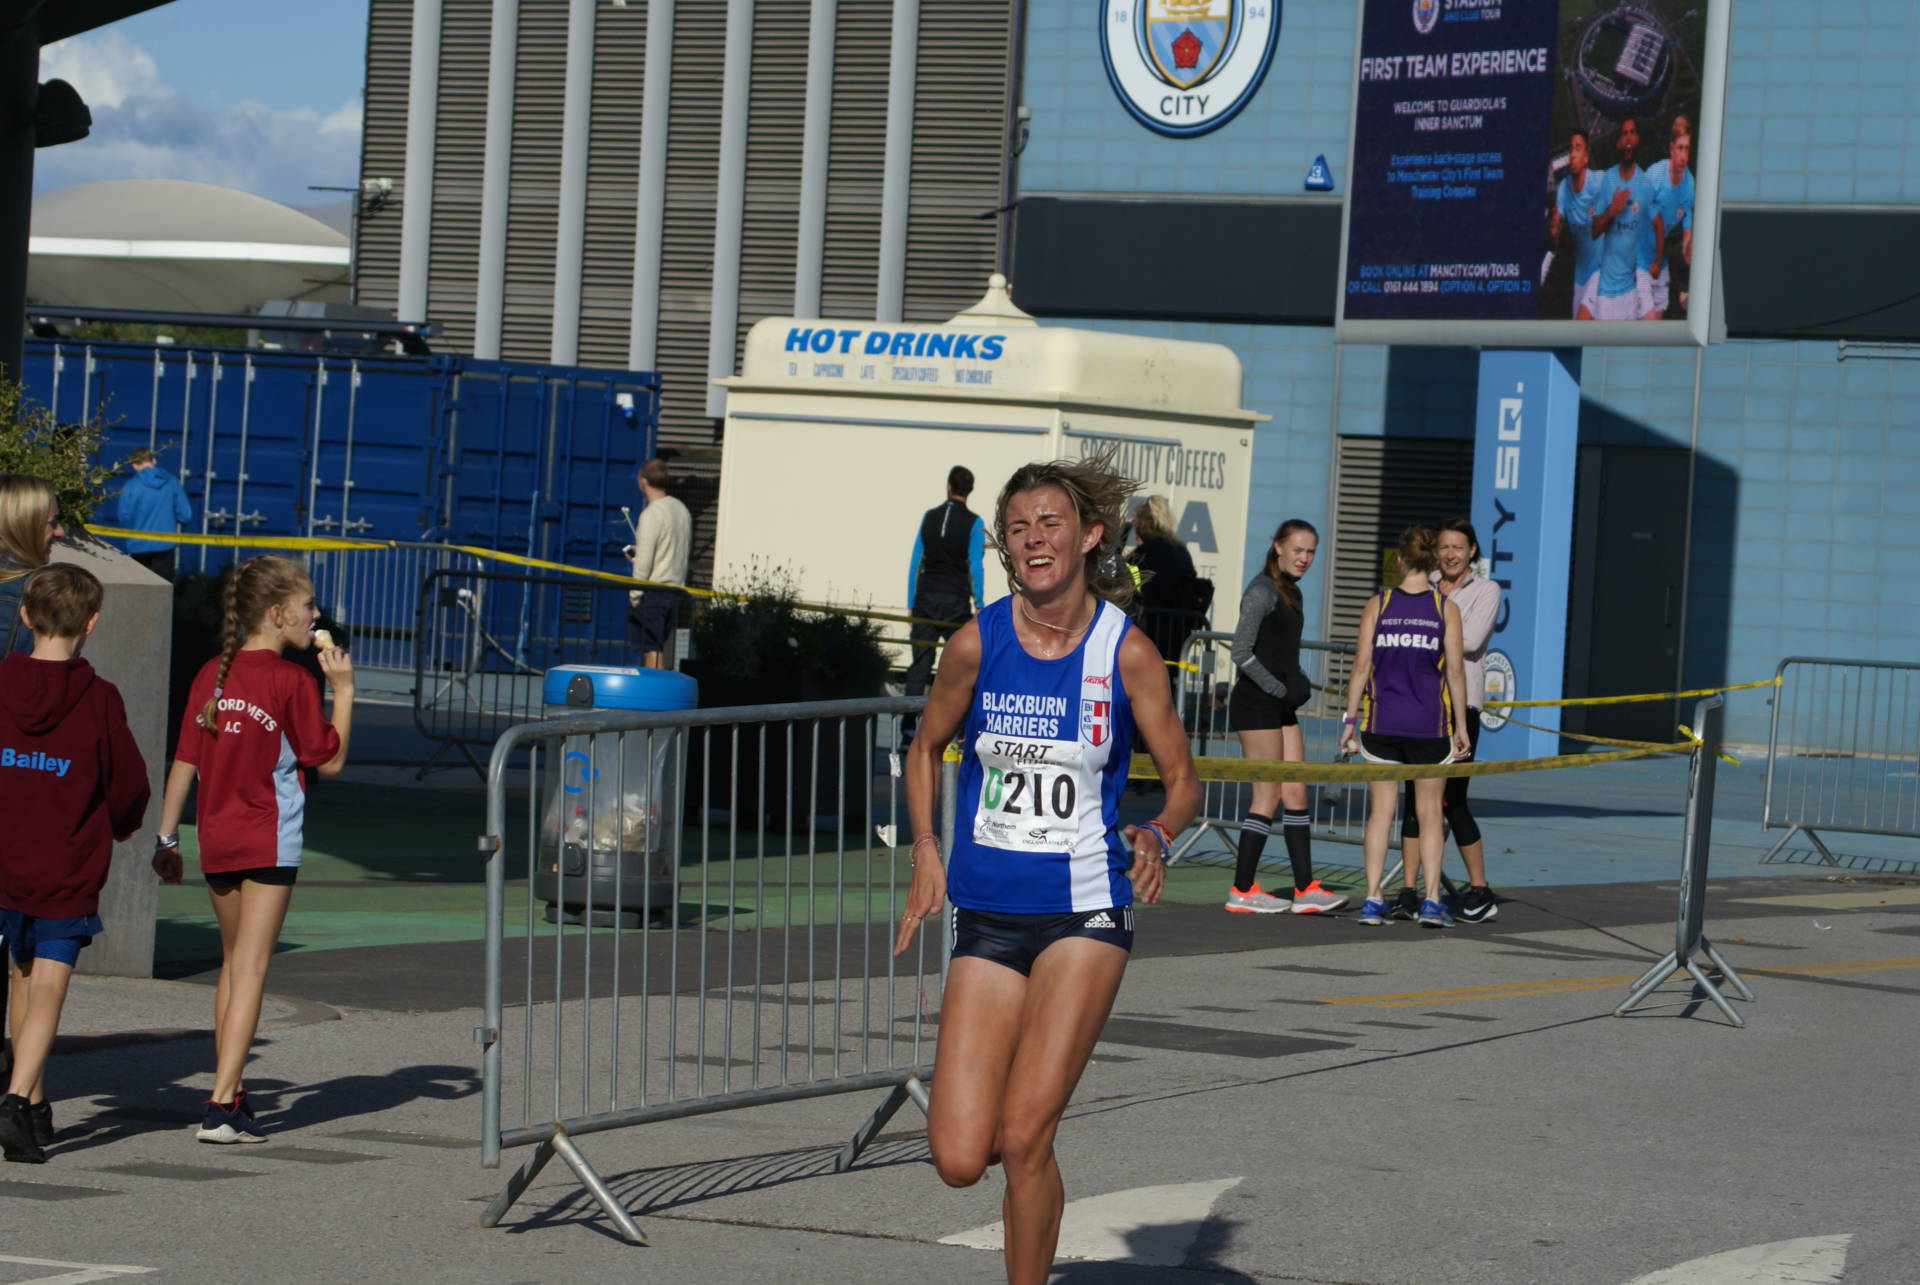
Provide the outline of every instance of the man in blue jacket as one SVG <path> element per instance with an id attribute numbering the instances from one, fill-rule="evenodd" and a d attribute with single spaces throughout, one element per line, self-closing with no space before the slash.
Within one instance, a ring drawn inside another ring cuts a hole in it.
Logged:
<path id="1" fill-rule="evenodd" d="M 120 497 L 117 524 L 123 528 L 159 532 L 173 532 L 193 517 L 191 506 L 179 482 L 171 473 L 157 465 L 157 456 L 152 450 L 141 448 L 129 454 L 128 463 L 133 472 Z M 164 540 L 129 539 L 126 548 L 132 557 L 164 579 L 172 580 L 175 572 L 176 546 Z"/>

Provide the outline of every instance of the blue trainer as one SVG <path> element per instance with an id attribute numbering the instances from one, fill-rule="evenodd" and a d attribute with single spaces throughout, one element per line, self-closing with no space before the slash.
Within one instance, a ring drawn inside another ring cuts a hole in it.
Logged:
<path id="1" fill-rule="evenodd" d="M 1425 900 L 1421 904 L 1418 914 L 1418 922 L 1421 927 L 1432 929 L 1450 928 L 1455 926 L 1455 919 L 1442 904 L 1432 900 Z"/>
<path id="2" fill-rule="evenodd" d="M 259 1126 L 239 1102 L 223 1105 L 210 1099 L 206 1102 L 206 1112 L 203 1123 L 196 1131 L 196 1139 L 201 1142 L 216 1144 L 263 1143 L 267 1140 Z"/>
<path id="3" fill-rule="evenodd" d="M 1368 898 L 1363 901 L 1357 921 L 1360 925 L 1379 926 L 1389 922 L 1388 909 L 1384 901 L 1374 898 Z"/>

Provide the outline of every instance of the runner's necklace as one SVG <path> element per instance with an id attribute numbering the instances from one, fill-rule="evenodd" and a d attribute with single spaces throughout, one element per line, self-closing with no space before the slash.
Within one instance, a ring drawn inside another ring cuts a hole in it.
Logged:
<path id="1" fill-rule="evenodd" d="M 1092 622 L 1092 617 L 1085 623 L 1077 628 L 1069 629 L 1065 627 L 1054 625 L 1036 618 L 1026 609 L 1023 597 L 1019 602 L 1021 615 L 1031 624 L 1068 636 L 1073 636 L 1085 632 Z"/>

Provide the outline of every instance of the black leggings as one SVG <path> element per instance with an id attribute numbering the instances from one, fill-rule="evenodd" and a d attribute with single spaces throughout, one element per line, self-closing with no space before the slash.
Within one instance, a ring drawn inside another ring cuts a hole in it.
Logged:
<path id="1" fill-rule="evenodd" d="M 1467 803 L 1469 777 L 1453 777 L 1446 779 L 1442 805 L 1444 820 L 1457 845 L 1463 846 L 1481 841 L 1481 833 Z M 1402 835 L 1406 838 L 1419 838 L 1420 828 L 1415 803 L 1413 781 L 1405 782 L 1402 818 Z M 1466 726 L 1472 748 L 1476 753 L 1480 734 L 1480 713 L 1470 706 L 1466 712 Z"/>

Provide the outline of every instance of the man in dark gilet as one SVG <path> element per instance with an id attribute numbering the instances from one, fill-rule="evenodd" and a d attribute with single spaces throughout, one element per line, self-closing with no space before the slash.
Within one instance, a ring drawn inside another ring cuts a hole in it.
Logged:
<path id="1" fill-rule="evenodd" d="M 928 622 L 911 626 L 912 659 L 906 673 L 904 692 L 911 697 L 925 694 L 933 671 L 937 646 L 945 642 L 984 600 L 984 524 L 964 503 L 974 487 L 973 473 L 958 465 L 948 473 L 946 502 L 924 513 L 917 532 L 909 574 L 908 597 L 913 617 Z"/>

